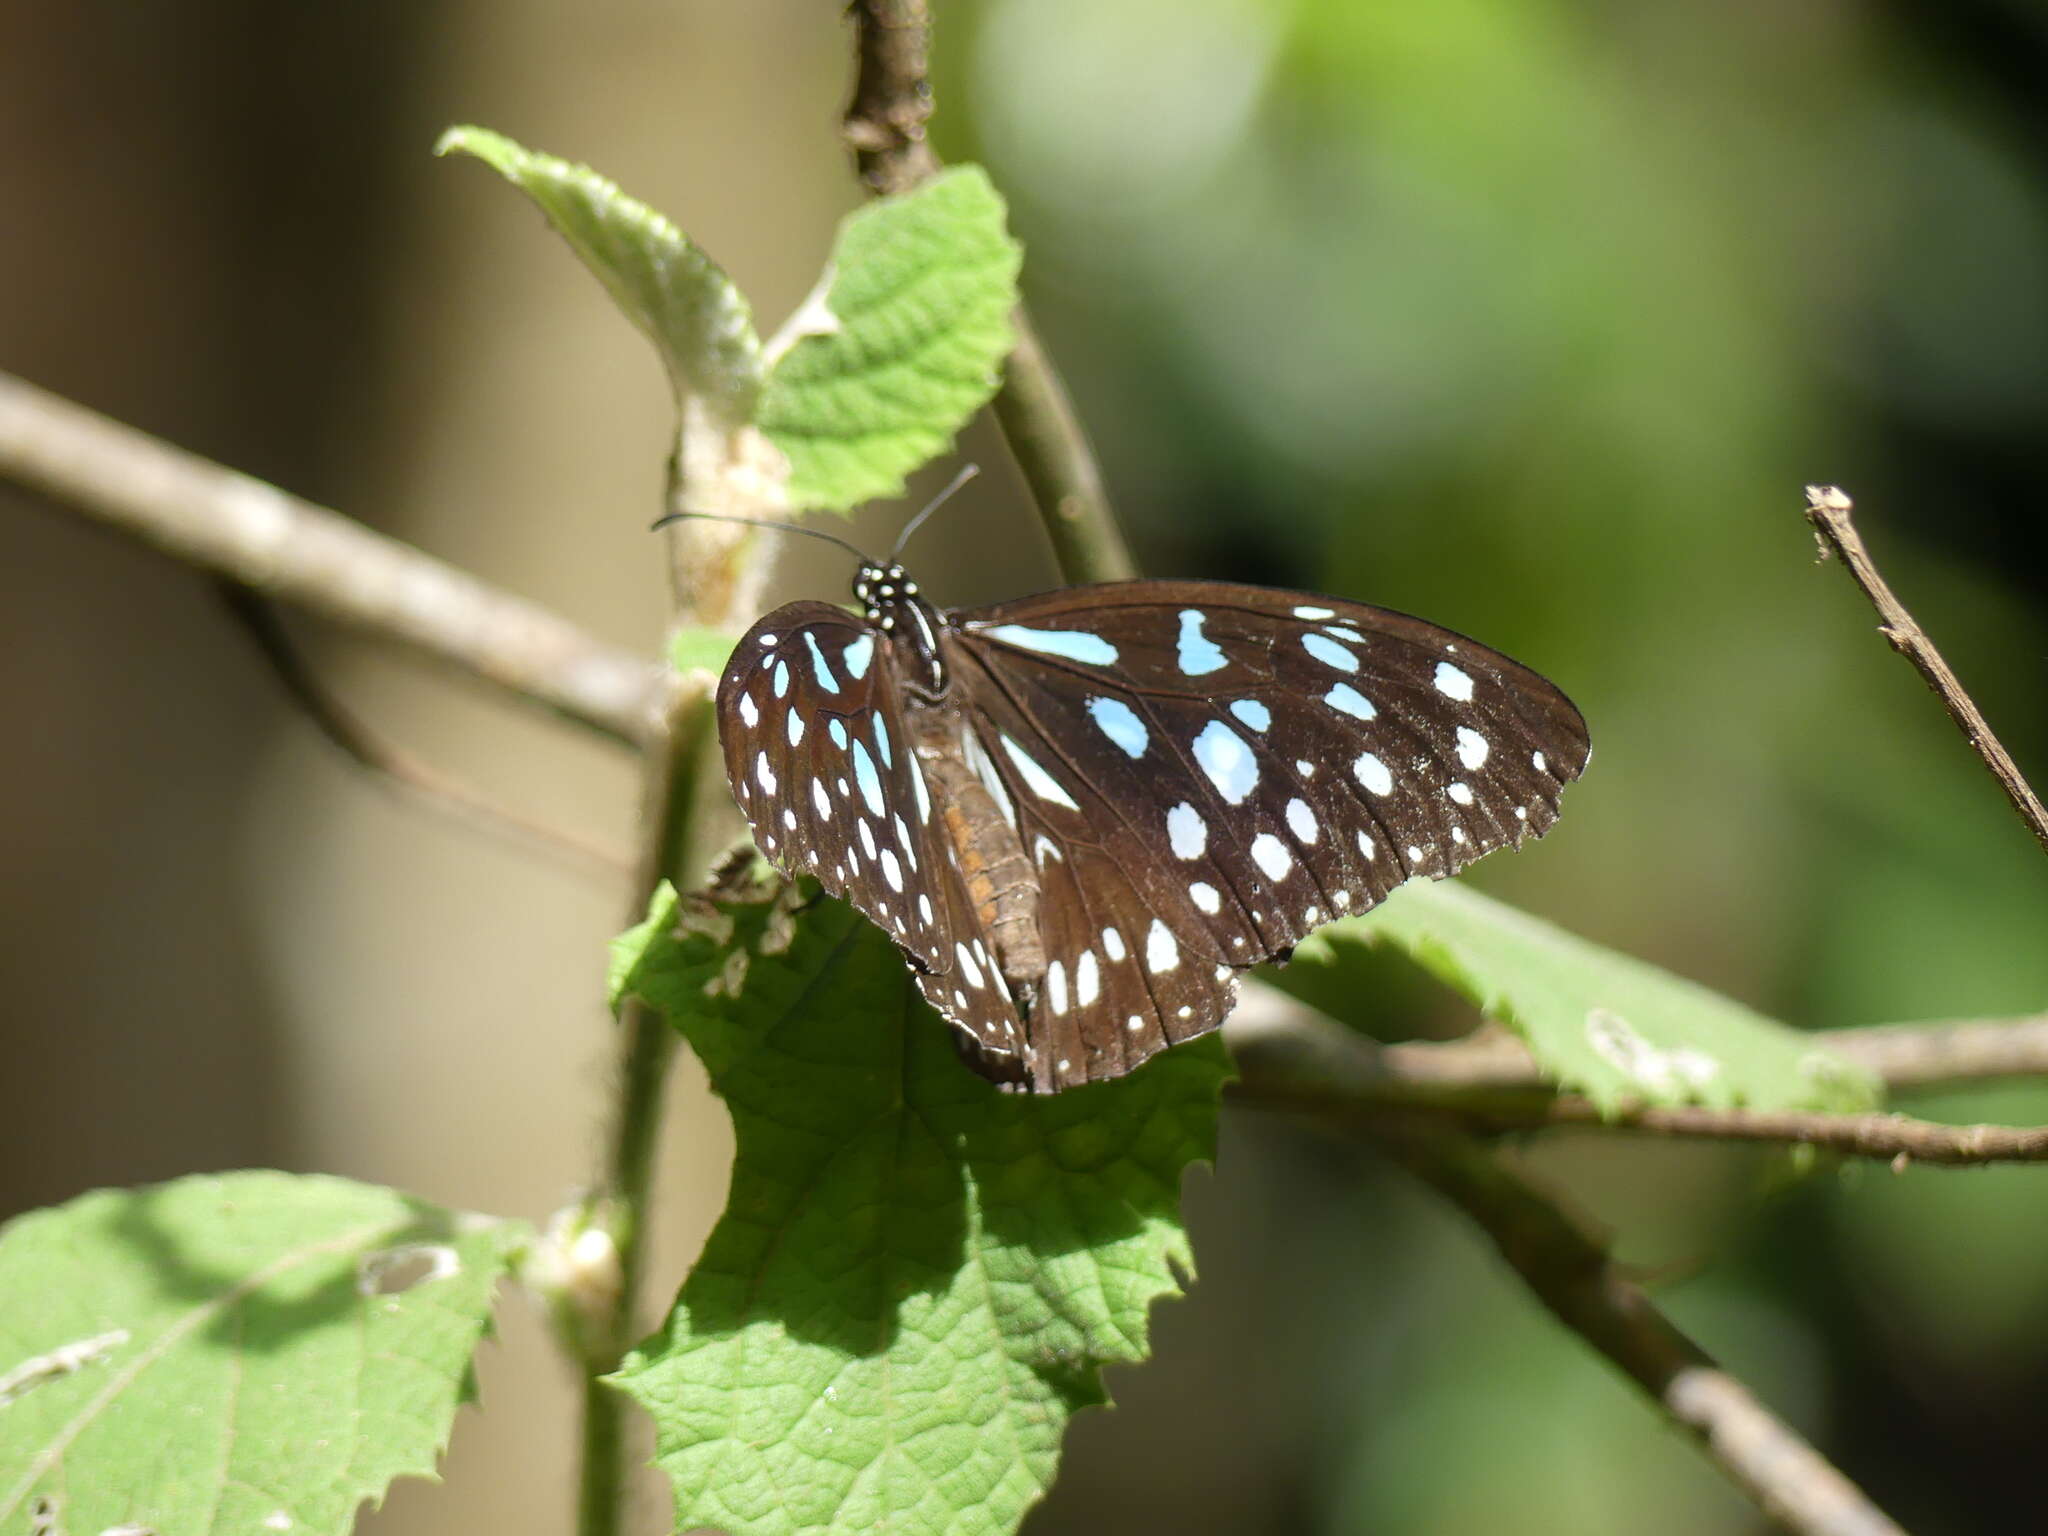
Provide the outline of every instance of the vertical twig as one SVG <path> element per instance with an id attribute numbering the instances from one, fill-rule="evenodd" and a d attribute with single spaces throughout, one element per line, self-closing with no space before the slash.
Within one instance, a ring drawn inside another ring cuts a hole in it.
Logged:
<path id="1" fill-rule="evenodd" d="M 1880 634 L 1917 669 L 2042 847 L 2048 853 L 2048 812 L 1935 646 L 1879 574 L 1851 520 L 1854 505 L 1846 493 L 1834 486 L 1811 486 L 1806 489 L 1806 514 L 1822 543 L 1823 557 L 1832 548 L 1880 617 Z"/>
<path id="2" fill-rule="evenodd" d="M 1128 579 L 1136 570 L 1113 511 L 1091 446 L 1023 305 L 1011 317 L 1015 343 L 992 409 L 1037 505 L 1064 577 L 1073 583 Z M 905 191 L 934 174 L 940 165 L 925 136 L 933 105 L 929 80 L 930 8 L 925 0 L 856 0 L 850 9 L 856 26 L 857 80 L 842 126 L 863 183 L 877 196 Z"/>
<path id="3" fill-rule="evenodd" d="M 621 1010 L 617 1079 L 599 1184 L 576 1227 L 602 1231 L 608 1239 L 615 1267 L 591 1334 L 582 1341 L 584 1368 L 578 1521 L 579 1536 L 617 1536 L 623 1528 L 624 1498 L 631 1474 L 625 1399 L 604 1380 L 635 1342 L 665 1085 L 677 1038 L 662 1013 L 634 998 Z M 643 849 L 631 921 L 639 921 L 662 878 L 684 879 L 699 860 L 691 812 L 706 753 L 711 717 L 708 698 L 696 693 L 678 699 L 658 748 L 649 755 L 642 823 Z"/>

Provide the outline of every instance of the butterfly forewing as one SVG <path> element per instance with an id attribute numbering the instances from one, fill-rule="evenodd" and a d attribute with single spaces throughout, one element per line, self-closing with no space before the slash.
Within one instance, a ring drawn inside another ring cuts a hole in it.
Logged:
<path id="1" fill-rule="evenodd" d="M 1442 877 L 1494 849 L 1546 831 L 1588 755 L 1586 728 L 1571 702 L 1538 674 L 1454 632 L 1409 616 L 1330 598 L 1215 582 L 1129 582 L 1059 591 L 941 616 L 911 594 L 899 568 L 864 567 L 867 622 L 819 603 L 794 604 L 773 614 L 742 641 L 719 692 L 728 773 L 765 853 L 843 894 L 906 949 L 926 995 L 975 1048 L 968 1053 L 985 1074 L 1051 1090 L 1122 1074 L 1166 1046 L 1213 1029 L 1229 1011 L 1239 970 L 1283 957 L 1318 924 L 1371 907 L 1399 883 L 1417 875 Z M 995 868 L 1030 901 L 1010 897 L 1010 944 L 998 943 L 1002 903 L 990 894 Z M 1033 942 L 1016 943 L 1017 911 L 1031 911 Z"/>
<path id="2" fill-rule="evenodd" d="M 790 603 L 753 627 L 737 646 L 721 680 L 717 706 L 728 781 L 763 853 L 785 871 L 813 874 L 828 893 L 844 897 L 896 940 L 910 959 L 928 998 L 982 1048 L 976 1062 L 988 1075 L 1022 1080 L 1023 1023 L 995 966 L 931 792 L 913 751 L 900 680 L 888 665 L 888 639 L 845 612 L 821 602 Z"/>

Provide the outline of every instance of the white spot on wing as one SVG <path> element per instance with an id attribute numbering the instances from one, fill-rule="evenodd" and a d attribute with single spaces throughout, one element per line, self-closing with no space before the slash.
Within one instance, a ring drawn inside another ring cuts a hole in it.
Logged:
<path id="1" fill-rule="evenodd" d="M 1155 918 L 1147 931 L 1146 960 L 1148 969 L 1155 974 L 1171 971 L 1178 966 L 1180 958 L 1179 946 L 1171 933 L 1161 921 Z"/>
<path id="2" fill-rule="evenodd" d="M 1099 995 L 1099 971 L 1096 957 L 1092 949 L 1083 952 L 1075 967 L 1075 998 L 1078 1006 L 1087 1007 L 1093 1004 Z"/>
<path id="3" fill-rule="evenodd" d="M 1066 972 L 1063 962 L 1055 960 L 1048 965 L 1046 973 L 1047 994 L 1051 1010 L 1055 1015 L 1062 1015 L 1067 1011 L 1068 1001 Z"/>
<path id="4" fill-rule="evenodd" d="M 769 762 L 766 751 L 757 753 L 756 766 L 756 778 L 762 790 L 771 794 L 776 790 L 777 781 Z"/>
<path id="5" fill-rule="evenodd" d="M 1469 674 L 1448 662 L 1439 662 L 1435 668 L 1434 683 L 1437 690 L 1447 697 L 1462 702 L 1469 702 L 1473 697 L 1473 683 Z"/>
<path id="6" fill-rule="evenodd" d="M 1476 770 L 1485 763 L 1490 753 L 1490 744 L 1484 736 L 1468 727 L 1460 726 L 1456 732 L 1456 749 L 1459 760 L 1469 770 Z"/>
<path id="7" fill-rule="evenodd" d="M 1233 805 L 1244 803 L 1255 787 L 1260 775 L 1255 756 L 1243 739 L 1220 721 L 1212 721 L 1202 729 L 1193 742 L 1193 752 L 1197 761 L 1225 801 Z"/>
<path id="8" fill-rule="evenodd" d="M 1101 935 L 1101 941 L 1105 952 L 1111 961 L 1121 961 L 1126 957 L 1127 951 L 1120 931 L 1112 925 L 1103 929 Z"/>
<path id="9" fill-rule="evenodd" d="M 1206 849 L 1207 835 L 1206 823 L 1190 803 L 1182 802 L 1168 811 L 1167 820 L 1171 851 L 1180 859 L 1189 860 L 1200 857 Z"/>
<path id="10" fill-rule="evenodd" d="M 1314 843 L 1319 835 L 1319 826 L 1311 808 L 1300 797 L 1289 801 L 1284 811 L 1290 829 L 1298 841 L 1304 844 Z"/>
<path id="11" fill-rule="evenodd" d="M 1447 786 L 1446 793 L 1452 801 L 1463 806 L 1471 806 L 1474 801 L 1474 794 L 1469 786 L 1461 781 L 1454 781 Z"/>
<path id="12" fill-rule="evenodd" d="M 980 968 L 973 955 L 964 943 L 956 942 L 955 953 L 960 969 L 969 986 L 979 989 L 986 985 Z"/>
<path id="13" fill-rule="evenodd" d="M 1253 860 L 1270 879 L 1277 880 L 1284 879 L 1292 869 L 1294 863 L 1292 854 L 1278 838 L 1269 833 L 1262 833 L 1254 839 L 1250 849 Z"/>
<path id="14" fill-rule="evenodd" d="M 1000 735 L 1001 744 L 1030 789 L 1042 799 L 1075 811 L 1079 810 L 1078 805 L 1056 780 L 1034 759 L 1006 733 Z"/>
<path id="15" fill-rule="evenodd" d="M 1391 773 L 1383 762 L 1373 753 L 1360 754 L 1353 764 L 1353 772 L 1363 787 L 1375 795 L 1385 796 L 1392 792 L 1393 784 Z"/>
<path id="16" fill-rule="evenodd" d="M 759 710 L 751 693 L 742 693 L 738 707 L 738 711 L 745 725 L 751 729 L 759 723 Z"/>
<path id="17" fill-rule="evenodd" d="M 851 678 L 858 680 L 864 676 L 873 656 L 874 642 L 872 635 L 863 635 L 845 647 L 842 653 L 842 662 Z"/>
<path id="18" fill-rule="evenodd" d="M 1311 606 L 1297 606 L 1292 610 L 1295 617 L 1307 620 L 1316 621 L 1334 618 L 1334 610 L 1323 607 Z"/>
<path id="19" fill-rule="evenodd" d="M 900 864 L 894 850 L 884 849 L 880 855 L 880 865 L 885 878 L 893 890 L 900 892 L 904 889 Z"/>
<path id="20" fill-rule="evenodd" d="M 1190 898 L 1197 907 L 1205 913 L 1215 915 L 1220 909 L 1220 893 L 1210 884 L 1200 881 L 1191 883 L 1188 888 Z"/>
<path id="21" fill-rule="evenodd" d="M 793 707 L 787 714 L 787 738 L 792 747 L 799 745 L 805 732 L 804 721 Z"/>

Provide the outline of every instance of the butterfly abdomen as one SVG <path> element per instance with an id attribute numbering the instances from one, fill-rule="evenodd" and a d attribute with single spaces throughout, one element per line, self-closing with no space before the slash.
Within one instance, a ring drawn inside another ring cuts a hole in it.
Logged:
<path id="1" fill-rule="evenodd" d="M 1038 920 L 1039 890 L 1019 839 L 981 779 L 959 754 L 960 723 L 943 710 L 916 710 L 912 715 L 913 747 L 982 931 L 987 933 L 999 967 L 1013 997 L 1021 1003 L 1031 998 L 1046 967 Z"/>

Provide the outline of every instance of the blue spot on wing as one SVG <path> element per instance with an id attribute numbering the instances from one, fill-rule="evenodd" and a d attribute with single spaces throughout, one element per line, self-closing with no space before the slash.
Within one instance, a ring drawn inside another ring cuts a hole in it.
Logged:
<path id="1" fill-rule="evenodd" d="M 856 740 L 851 747 L 856 781 L 863 799 L 871 813 L 878 816 L 883 815 L 884 803 L 880 779 L 864 743 Z"/>
<path id="2" fill-rule="evenodd" d="M 1099 697 L 1088 700 L 1086 708 L 1098 726 L 1111 741 L 1133 759 L 1141 757 L 1149 743 L 1149 732 L 1142 719 L 1127 705 L 1119 700 Z"/>
<path id="3" fill-rule="evenodd" d="M 1323 695 L 1323 701 L 1331 707 L 1362 720 L 1374 719 L 1378 711 L 1372 702 L 1347 683 L 1340 683 L 1335 685 Z"/>
<path id="4" fill-rule="evenodd" d="M 1045 630 L 1019 625 L 996 625 L 984 631 L 988 638 L 1019 648 L 1091 665 L 1112 666 L 1120 657 L 1114 644 L 1098 635 L 1082 631 Z"/>
<path id="5" fill-rule="evenodd" d="M 1347 672 L 1356 672 L 1359 668 L 1358 658 L 1344 646 L 1321 634 L 1311 633 L 1302 636 L 1302 645 L 1312 657 L 1329 666 Z"/>
<path id="6" fill-rule="evenodd" d="M 838 681 L 832 672 L 813 634 L 806 632 L 804 638 L 813 658 L 814 672 L 820 687 L 835 694 L 839 691 Z"/>
<path id="7" fill-rule="evenodd" d="M 1264 703 L 1254 699 L 1245 699 L 1232 702 L 1229 706 L 1230 712 L 1243 723 L 1253 729 L 1263 733 L 1269 729 L 1271 721 L 1270 711 Z"/>
<path id="8" fill-rule="evenodd" d="M 1210 721 L 1195 738 L 1192 750 L 1197 761 L 1225 801 L 1234 805 L 1243 803 L 1257 784 L 1259 773 L 1256 757 L 1248 744 L 1221 721 Z"/>
<path id="9" fill-rule="evenodd" d="M 842 660 L 850 676 L 857 680 L 864 676 L 872 658 L 875 640 L 869 635 L 864 635 L 843 649 Z"/>
<path id="10" fill-rule="evenodd" d="M 1199 676 L 1218 670 L 1227 665 L 1228 660 L 1221 648 L 1202 634 L 1201 629 L 1207 615 L 1199 610 L 1181 610 L 1177 658 L 1182 673 L 1191 676 Z"/>

